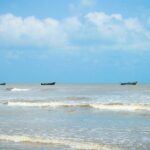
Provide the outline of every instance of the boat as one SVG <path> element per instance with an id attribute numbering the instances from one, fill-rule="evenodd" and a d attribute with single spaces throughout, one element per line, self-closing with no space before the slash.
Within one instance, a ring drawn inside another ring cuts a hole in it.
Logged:
<path id="1" fill-rule="evenodd" d="M 55 82 L 52 82 L 48 83 L 41 83 L 41 85 L 55 85 L 57 83 Z"/>
<path id="2" fill-rule="evenodd" d="M 6 83 L 0 83 L 0 85 L 6 85 Z"/>
<path id="3" fill-rule="evenodd" d="M 137 82 L 126 82 L 119 84 L 122 85 L 135 85 L 139 82 L 135 81 Z"/>

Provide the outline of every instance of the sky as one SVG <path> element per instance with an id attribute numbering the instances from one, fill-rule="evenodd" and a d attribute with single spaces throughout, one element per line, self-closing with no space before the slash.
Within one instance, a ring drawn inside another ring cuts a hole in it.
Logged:
<path id="1" fill-rule="evenodd" d="M 150 0 L 76 0 L 0 0 L 0 73 L 0 82 L 15 83 L 34 83 L 55 81 L 58 83 L 117 83 L 129 81 L 137 81 L 141 83 L 150 83 L 150 11 Z"/>

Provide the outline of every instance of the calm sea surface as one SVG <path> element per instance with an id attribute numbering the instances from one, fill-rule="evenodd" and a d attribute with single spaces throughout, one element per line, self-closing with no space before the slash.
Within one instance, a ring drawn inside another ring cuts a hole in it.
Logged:
<path id="1" fill-rule="evenodd" d="M 6 86 L 0 86 L 0 150 L 75 150 L 89 150 L 150 150 L 150 85 L 123 86 L 114 84 L 100 85 L 59 85 L 50 86 L 9 84 Z"/>

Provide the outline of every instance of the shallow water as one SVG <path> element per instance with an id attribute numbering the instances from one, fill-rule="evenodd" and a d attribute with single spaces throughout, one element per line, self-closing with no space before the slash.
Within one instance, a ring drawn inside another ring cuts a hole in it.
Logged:
<path id="1" fill-rule="evenodd" d="M 150 146 L 150 85 L 125 86 L 115 85 L 62 85 L 48 86 L 32 85 L 14 85 L 0 86 L 0 93 L 0 149 L 5 150 L 33 149 L 37 150 L 50 149 L 96 149 L 111 149 L 130 149 L 135 150 L 140 149 L 145 150 L 149 150 Z"/>

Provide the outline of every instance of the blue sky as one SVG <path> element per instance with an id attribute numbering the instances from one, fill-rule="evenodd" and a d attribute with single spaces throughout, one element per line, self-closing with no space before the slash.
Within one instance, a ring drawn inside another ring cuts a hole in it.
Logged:
<path id="1" fill-rule="evenodd" d="M 150 2 L 147 0 L 125 0 L 127 1 L 119 0 L 44 0 L 0 0 L 0 67 L 1 71 L 0 78 L 0 82 L 23 83 L 30 83 L 55 81 L 59 83 L 116 83 L 124 81 L 134 81 L 136 80 L 142 83 L 150 83 L 150 41 Z"/>

